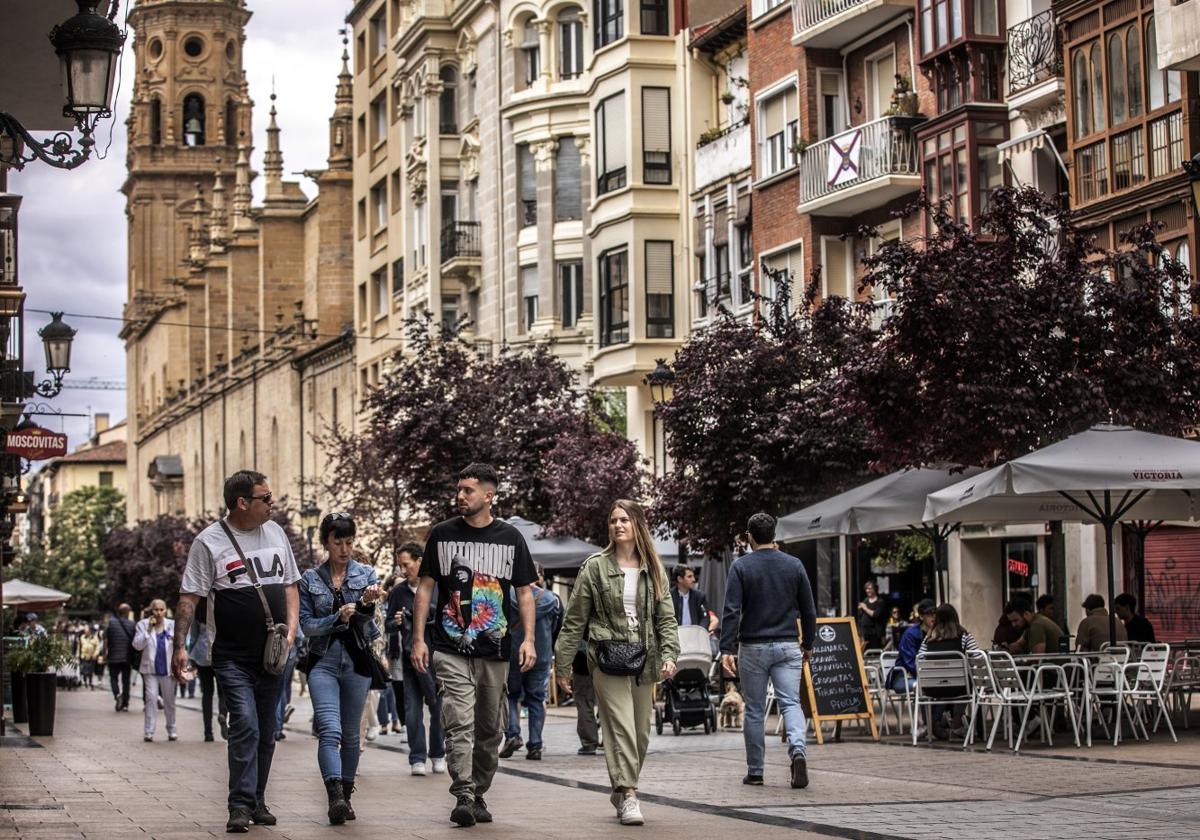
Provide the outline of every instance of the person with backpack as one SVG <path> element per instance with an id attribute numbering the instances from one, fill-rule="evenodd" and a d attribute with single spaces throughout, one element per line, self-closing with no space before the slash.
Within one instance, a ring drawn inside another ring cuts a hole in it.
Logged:
<path id="1" fill-rule="evenodd" d="M 109 621 L 105 631 L 103 658 L 108 667 L 111 688 L 115 703 L 115 712 L 128 711 L 130 692 L 131 668 L 140 663 L 140 653 L 134 649 L 132 643 L 136 633 L 135 623 L 128 617 L 132 610 L 129 604 L 121 603 Z"/>

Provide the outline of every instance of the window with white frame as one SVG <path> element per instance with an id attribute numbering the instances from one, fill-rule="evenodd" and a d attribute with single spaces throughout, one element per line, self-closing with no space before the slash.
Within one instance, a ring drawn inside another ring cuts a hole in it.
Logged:
<path id="1" fill-rule="evenodd" d="M 663 87 L 642 87 L 643 182 L 644 184 L 670 184 L 672 179 L 671 168 L 670 89 Z"/>
<path id="2" fill-rule="evenodd" d="M 528 333 L 532 327 L 537 320 L 539 313 L 538 274 L 536 265 L 521 266 L 520 273 L 520 280 L 522 300 L 522 318 L 521 331 Z"/>
<path id="3" fill-rule="evenodd" d="M 752 0 L 751 14 L 752 18 L 756 18 L 774 9 L 788 4 L 789 0 Z"/>
<path id="4" fill-rule="evenodd" d="M 424 212 L 425 208 L 423 204 L 413 206 L 412 223 L 413 238 L 412 255 L 412 265 L 416 268 L 423 268 L 426 264 L 427 225 Z"/>
<path id="5" fill-rule="evenodd" d="M 796 147 L 798 140 L 798 100 L 796 80 L 792 78 L 757 97 L 756 110 L 758 123 L 759 153 L 759 178 L 766 178 L 787 170 L 796 164 Z"/>
<path id="6" fill-rule="evenodd" d="M 372 317 L 377 319 L 386 315 L 389 311 L 388 274 L 387 268 L 383 267 L 372 273 L 371 278 L 371 292 L 373 300 L 373 308 Z"/>
<path id="7" fill-rule="evenodd" d="M 370 104 L 371 128 L 370 144 L 373 147 L 386 139 L 388 126 L 386 99 L 386 94 L 382 94 Z"/>
<path id="8" fill-rule="evenodd" d="M 795 306 L 796 297 L 795 290 L 804 277 L 803 254 L 802 246 L 798 244 L 790 248 L 774 252 L 763 257 L 762 263 L 765 270 L 760 272 L 760 294 L 769 301 L 775 301 L 780 291 L 779 284 L 783 282 L 789 283 L 788 294 L 789 301 L 788 312 Z"/>
<path id="9" fill-rule="evenodd" d="M 377 231 L 386 227 L 388 215 L 387 198 L 387 188 L 385 179 L 380 179 L 371 189 L 370 193 L 372 217 L 372 232 Z"/>
<path id="10" fill-rule="evenodd" d="M 627 182 L 627 157 L 625 123 L 625 96 L 623 92 L 606 98 L 600 102 L 595 111 L 595 137 L 599 138 L 596 164 L 597 196 L 624 187 Z"/>
<path id="11" fill-rule="evenodd" d="M 854 300 L 854 276 L 852 240 L 844 240 L 838 236 L 822 236 L 820 240 L 821 248 L 821 269 L 823 297 L 839 296 Z"/>
<path id="12" fill-rule="evenodd" d="M 843 77 L 840 71 L 823 71 L 818 71 L 819 81 L 819 109 L 818 134 L 820 139 L 836 136 L 846 130 L 846 112 L 842 95 Z"/>
<path id="13" fill-rule="evenodd" d="M 560 66 L 559 70 L 560 80 L 573 79 L 582 75 L 584 64 L 583 41 L 583 24 L 579 8 L 569 8 L 558 16 Z"/>

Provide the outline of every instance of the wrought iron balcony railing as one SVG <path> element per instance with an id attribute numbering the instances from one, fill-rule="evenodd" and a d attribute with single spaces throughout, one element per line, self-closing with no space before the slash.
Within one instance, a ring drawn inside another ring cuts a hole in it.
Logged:
<path id="1" fill-rule="evenodd" d="M 1058 29 L 1055 25 L 1052 10 L 1047 10 L 1007 29 L 1007 42 L 1009 95 L 1014 94 L 1051 79 L 1062 75 L 1062 46 Z"/>
<path id="2" fill-rule="evenodd" d="M 480 223 L 472 221 L 456 221 L 444 223 L 441 234 L 441 259 L 443 265 L 454 259 L 463 258 L 477 258 L 481 256 L 481 246 Z"/>
<path id="3" fill-rule="evenodd" d="M 802 203 L 819 199 L 838 191 L 889 175 L 919 175 L 919 163 L 914 128 L 923 118 L 916 117 L 886 116 L 853 128 L 834 137 L 825 139 L 808 146 L 802 154 L 800 170 Z"/>

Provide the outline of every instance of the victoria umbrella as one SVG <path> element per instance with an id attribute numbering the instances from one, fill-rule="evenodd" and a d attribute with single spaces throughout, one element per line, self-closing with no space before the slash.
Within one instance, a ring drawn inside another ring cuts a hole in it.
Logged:
<path id="1" fill-rule="evenodd" d="M 923 533 L 933 544 L 939 589 L 945 592 L 941 579 L 946 538 L 957 528 L 957 523 L 934 523 L 925 521 L 926 500 L 929 494 L 982 471 L 977 467 L 946 467 L 909 469 L 892 473 L 783 517 L 778 522 L 776 536 L 779 541 L 798 540 L 857 535 L 907 529 Z"/>
<path id="2" fill-rule="evenodd" d="M 50 609 L 60 607 L 72 598 L 71 594 L 61 591 L 27 582 L 19 579 L 11 579 L 3 583 L 3 607 L 14 607 L 26 612 Z"/>
<path id="3" fill-rule="evenodd" d="M 1115 525 L 1122 520 L 1195 521 L 1200 493 L 1200 443 L 1136 430 L 1127 426 L 1101 424 L 928 495 L 924 519 L 936 522 L 956 521 L 977 523 L 1069 520 L 1101 525 L 1105 531 L 1109 605 L 1113 602 L 1115 575 L 1113 533 Z M 1110 607 L 1110 641 L 1115 642 L 1115 613 Z"/>
<path id="4" fill-rule="evenodd" d="M 563 572 L 578 569 L 587 557 L 601 550 L 601 548 L 573 537 L 541 537 L 542 526 L 518 516 L 514 516 L 505 520 L 519 531 L 525 539 L 533 560 L 547 571 Z"/>

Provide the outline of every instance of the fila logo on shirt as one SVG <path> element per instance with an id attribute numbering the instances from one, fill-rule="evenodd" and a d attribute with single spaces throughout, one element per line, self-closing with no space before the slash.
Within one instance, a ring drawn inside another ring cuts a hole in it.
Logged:
<path id="1" fill-rule="evenodd" d="M 266 578 L 283 577 L 284 568 L 281 556 L 277 553 L 273 555 L 271 568 L 264 568 L 262 560 L 256 555 L 252 555 L 250 559 L 254 562 L 257 575 L 260 581 Z M 235 557 L 224 565 L 230 583 L 236 583 L 239 577 L 245 574 L 246 570 L 240 557 Z"/>

